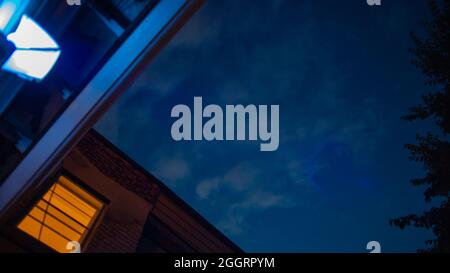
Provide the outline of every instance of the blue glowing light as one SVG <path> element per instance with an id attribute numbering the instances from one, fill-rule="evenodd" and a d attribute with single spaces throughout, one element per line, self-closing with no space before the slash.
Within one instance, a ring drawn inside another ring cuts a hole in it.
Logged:
<path id="1" fill-rule="evenodd" d="M 53 39 L 46 31 L 28 16 L 24 15 L 21 19 L 19 25 L 14 33 L 7 35 L 7 39 L 15 44 L 16 48 L 21 49 L 58 49 L 59 47 L 57 43 Z"/>
<path id="2" fill-rule="evenodd" d="M 20 19 L 28 4 L 29 4 L 29 0 L 4 0 L 0 2 L 0 31 L 4 33 L 4 34 L 8 34 L 13 29 L 16 24 Z"/>
<path id="3" fill-rule="evenodd" d="M 17 28 L 16 31 L 8 35 L 7 39 L 15 45 L 16 49 L 3 66 L 2 69 L 16 74 L 27 79 L 32 79 L 41 80 L 48 74 L 55 64 L 61 53 L 58 45 L 52 37 L 40 26 L 33 20 L 27 16 L 23 15 Z"/>
<path id="4" fill-rule="evenodd" d="M 3 69 L 10 72 L 17 74 L 27 79 L 31 78 L 40 80 L 44 78 L 52 68 L 56 62 L 60 55 L 60 51 L 46 51 L 24 50 L 16 50 L 6 63 L 4 64 Z"/>

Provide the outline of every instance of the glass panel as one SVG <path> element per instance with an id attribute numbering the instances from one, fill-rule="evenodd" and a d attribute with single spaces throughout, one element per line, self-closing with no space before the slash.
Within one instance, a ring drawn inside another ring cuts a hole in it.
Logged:
<path id="1" fill-rule="evenodd" d="M 69 190 L 75 194 L 92 207 L 97 208 L 101 207 L 104 204 L 86 191 L 79 187 L 64 176 L 59 177 L 59 185 L 60 185 Z"/>
<path id="2" fill-rule="evenodd" d="M 60 235 L 48 228 L 44 226 L 41 233 L 39 240 L 47 245 L 52 248 L 59 252 L 64 253 L 69 252 L 66 248 L 67 244 L 69 240 Z"/>
<path id="3" fill-rule="evenodd" d="M 45 205 L 46 207 L 47 205 L 46 212 L 49 214 L 60 220 L 80 234 L 83 234 L 86 230 L 86 228 L 82 226 L 82 225 L 71 218 L 62 212 L 55 208 L 46 204 L 45 202 L 40 201 L 37 206 L 42 212 Z"/>
<path id="4" fill-rule="evenodd" d="M 135 0 L 111 0 L 110 2 L 112 7 L 113 7 L 124 17 L 129 21 L 136 19 L 139 15 L 149 3 L 154 3 L 157 1 L 147 0 L 149 1 Z M 109 1 L 97 0 L 97 2 L 107 2 Z"/>
<path id="5" fill-rule="evenodd" d="M 51 194 L 49 199 L 43 199 L 50 203 L 56 208 L 62 211 L 78 222 L 82 224 L 87 227 L 89 225 L 91 218 L 87 215 L 85 214 L 73 205 L 65 200 L 59 196 L 55 194 Z"/>
<path id="6" fill-rule="evenodd" d="M 18 225 L 19 229 L 20 229 L 32 236 L 36 238 L 39 238 L 39 235 L 41 228 L 42 225 L 37 221 L 29 216 L 28 216 Z"/>
<path id="7" fill-rule="evenodd" d="M 73 241 L 78 241 L 81 237 L 81 235 L 72 229 L 56 219 L 52 216 L 48 214 L 47 214 L 45 218 L 45 223 L 44 221 L 45 226 L 46 226 L 52 229 L 56 232 Z"/>
<path id="8" fill-rule="evenodd" d="M 43 196 L 42 198 L 22 221 L 18 226 L 18 228 L 54 249 L 60 252 L 67 252 L 66 246 L 69 241 L 76 241 L 82 243 L 103 207 L 103 203 L 91 194 L 75 184 L 65 177 L 61 177 L 56 184 L 51 187 Z"/>
<path id="9" fill-rule="evenodd" d="M 143 12 L 148 12 L 155 1 L 132 1 L 94 0 L 83 2 L 82 6 L 70 6 L 64 1 L 31 1 L 27 7 L 26 15 L 33 19 L 42 29 L 41 33 L 48 33 L 48 37 L 39 36 L 36 27 L 31 36 L 27 35 L 20 40 L 24 42 L 24 48 L 27 44 L 45 41 L 50 37 L 59 47 L 60 51 L 32 51 L 26 50 L 16 51 L 5 66 L 6 71 L 0 69 L 0 185 L 8 175 L 60 114 L 80 92 L 89 81 L 126 38 L 136 25 L 138 19 Z M 46 75 L 44 79 L 31 81 L 20 78 L 31 75 L 41 78 Z M 3 37 L 11 33 L 0 33 Z M 50 73 L 43 73 L 52 67 Z"/>
<path id="10" fill-rule="evenodd" d="M 57 186 L 54 191 L 57 194 L 82 211 L 86 214 L 91 217 L 95 215 L 96 209 L 91 206 L 64 188 L 58 185 Z"/>
<path id="11" fill-rule="evenodd" d="M 42 222 L 43 220 L 44 222 L 45 213 L 44 211 L 37 207 L 33 208 L 31 212 L 28 214 L 38 221 Z"/>

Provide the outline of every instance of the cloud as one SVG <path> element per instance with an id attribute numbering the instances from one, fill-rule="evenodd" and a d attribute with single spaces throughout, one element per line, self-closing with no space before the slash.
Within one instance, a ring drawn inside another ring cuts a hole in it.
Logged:
<path id="1" fill-rule="evenodd" d="M 267 209 L 275 207 L 286 207 L 291 206 L 294 204 L 293 200 L 285 195 L 279 194 L 275 194 L 275 193 L 262 190 L 257 190 L 250 193 L 246 199 L 242 202 L 232 205 L 231 207 L 236 209 L 236 208 L 240 210 L 245 209 L 256 209 L 260 210 Z"/>
<path id="2" fill-rule="evenodd" d="M 242 163 L 233 168 L 227 173 L 224 176 L 224 182 L 231 186 L 234 190 L 242 191 L 248 189 L 251 183 L 255 181 L 256 178 L 260 171 L 259 171 L 252 165 L 248 163 Z"/>
<path id="3" fill-rule="evenodd" d="M 249 163 L 241 163 L 230 169 L 224 174 L 212 178 L 206 179 L 202 181 L 197 185 L 196 190 L 197 195 L 202 199 L 206 199 L 210 197 L 211 193 L 220 189 L 220 187 L 225 187 L 240 192 L 249 190 L 251 184 L 257 181 L 257 177 L 260 172 L 253 165 Z"/>
<path id="4" fill-rule="evenodd" d="M 295 205 L 294 199 L 288 196 L 263 190 L 255 190 L 248 193 L 244 199 L 239 202 L 230 205 L 224 217 L 217 225 L 220 229 L 229 234 L 236 235 L 240 235 L 248 231 L 248 223 L 246 219 L 249 215 L 274 208 L 282 208 L 291 207 Z"/>
<path id="5" fill-rule="evenodd" d="M 107 115 L 103 118 L 99 120 L 95 126 L 95 128 L 108 138 L 112 143 L 116 143 L 119 142 L 120 132 L 120 127 L 122 123 L 120 111 L 118 104 L 114 104 L 109 110 Z"/>
<path id="6" fill-rule="evenodd" d="M 212 191 L 217 190 L 222 182 L 222 180 L 220 178 L 216 177 L 215 178 L 204 180 L 199 183 L 196 188 L 196 194 L 202 199 L 207 199 L 210 195 Z"/>
<path id="7" fill-rule="evenodd" d="M 285 167 L 286 169 L 286 173 L 291 181 L 295 184 L 303 186 L 305 188 L 310 188 L 313 184 L 313 178 L 324 166 L 311 160 L 313 162 L 304 161 L 304 162 L 297 159 L 290 158 L 290 161 L 287 162 Z"/>
<path id="8" fill-rule="evenodd" d="M 244 219 L 244 214 L 228 211 L 224 219 L 217 224 L 218 228 L 224 232 L 229 234 L 236 235 L 241 235 L 246 229 L 246 223 Z"/>
<path id="9" fill-rule="evenodd" d="M 221 230 L 231 235 L 241 235 L 248 231 L 248 224 L 247 220 L 250 215 L 268 210 L 274 208 L 282 208 L 294 206 L 294 196 L 282 190 L 277 190 L 276 179 L 269 179 L 274 176 L 269 170 L 259 167 L 255 161 L 238 164 L 230 168 L 221 175 L 216 176 L 203 180 L 197 184 L 196 191 L 197 197 L 204 203 L 215 204 L 219 201 L 218 205 L 223 213 L 218 216 L 217 225 Z"/>
<path id="10" fill-rule="evenodd" d="M 157 161 L 153 168 L 151 172 L 160 179 L 166 183 L 174 185 L 179 181 L 183 180 L 188 176 L 190 172 L 190 168 L 188 163 L 184 159 L 178 158 L 164 158 L 158 161 Z"/>

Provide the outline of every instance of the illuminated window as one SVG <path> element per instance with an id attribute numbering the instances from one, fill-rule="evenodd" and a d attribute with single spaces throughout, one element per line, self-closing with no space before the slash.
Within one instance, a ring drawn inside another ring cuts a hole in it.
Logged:
<path id="1" fill-rule="evenodd" d="M 19 223 L 18 228 L 28 234 L 57 251 L 64 253 L 69 251 L 66 247 L 69 241 L 74 241 L 79 242 L 81 246 L 98 218 L 104 205 L 101 201 L 63 176 L 61 176 L 58 180 L 42 198 L 38 202 L 22 221 Z"/>

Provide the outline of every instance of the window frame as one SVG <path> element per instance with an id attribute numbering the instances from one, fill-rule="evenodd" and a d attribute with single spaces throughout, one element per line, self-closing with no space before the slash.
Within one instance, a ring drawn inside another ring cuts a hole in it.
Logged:
<path id="1" fill-rule="evenodd" d="M 86 228 L 86 232 L 82 235 L 81 250 L 82 252 L 86 250 L 99 228 L 110 205 L 110 201 L 105 197 L 84 182 L 76 176 L 63 168 L 49 180 L 44 187 L 33 196 L 28 204 L 22 208 L 15 218 L 10 222 L 15 234 L 14 237 L 20 241 L 20 245 L 31 251 L 42 251 L 56 253 L 61 253 L 39 240 L 35 238 L 26 232 L 20 229 L 18 226 L 29 214 L 37 205 L 39 201 L 41 201 L 46 193 L 56 184 L 57 184 L 60 177 L 64 177 L 90 195 L 100 201 L 103 205 L 99 211 L 90 227 Z"/>

